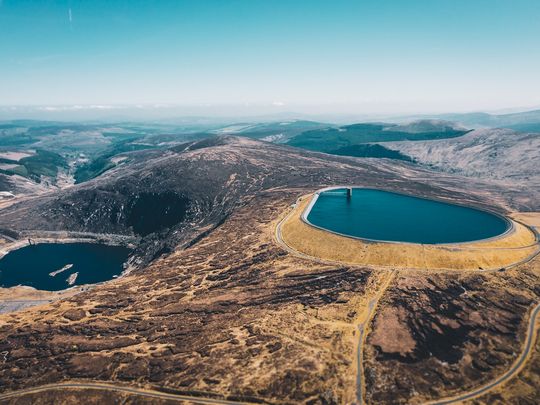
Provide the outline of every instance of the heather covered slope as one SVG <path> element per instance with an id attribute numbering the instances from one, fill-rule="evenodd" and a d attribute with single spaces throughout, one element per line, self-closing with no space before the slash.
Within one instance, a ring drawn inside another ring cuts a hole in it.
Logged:
<path id="1" fill-rule="evenodd" d="M 464 128 L 455 126 L 454 124 L 446 121 L 427 120 L 423 121 L 417 121 L 401 125 L 382 123 L 361 123 L 343 126 L 338 128 L 331 127 L 306 131 L 296 136 L 287 142 L 289 145 L 315 151 L 320 151 L 330 153 L 336 149 L 369 143 L 400 141 L 407 140 L 416 141 L 460 137 L 469 131 Z"/>
<path id="2" fill-rule="evenodd" d="M 65 189 L 27 200 L 2 210 L 0 214 L 0 227 L 16 230 L 72 231 L 143 236 L 142 250 L 147 258 L 170 251 L 176 246 L 188 244 L 197 235 L 210 229 L 222 221 L 237 207 L 245 205 L 259 192 L 276 188 L 309 187 L 313 189 L 335 184 L 362 184 L 405 191 L 411 188 L 410 177 L 431 178 L 429 173 L 410 164 L 370 159 L 358 159 L 324 155 L 238 137 L 216 137 L 177 146 L 171 149 L 136 152 L 130 158 L 130 162 L 116 168 L 93 180 Z M 449 193 L 444 188 L 455 188 L 459 181 L 441 178 L 436 182 L 426 180 L 420 188 L 427 191 L 439 189 L 438 193 Z M 508 198 L 520 197 L 528 205 L 527 194 L 511 188 L 498 193 L 508 193 Z M 484 183 L 481 188 L 486 194 L 499 189 Z"/>
<path id="3" fill-rule="evenodd" d="M 365 380 L 364 397 L 371 403 L 404 403 L 410 400 L 442 397 L 459 387 L 464 391 L 498 375 L 512 363 L 512 352 L 519 352 L 530 306 L 538 299 L 539 261 L 505 272 L 458 275 L 402 272 L 392 279 L 390 270 L 322 263 L 295 256 L 274 242 L 275 226 L 298 197 L 330 184 L 353 184 L 385 188 L 495 208 L 502 212 L 511 208 L 515 190 L 461 177 L 430 172 L 406 163 L 330 156 L 239 138 L 222 138 L 184 145 L 167 152 L 142 152 L 134 161 L 88 183 L 11 206 L 0 215 L 1 226 L 21 229 L 34 227 L 118 232 L 142 236 L 140 254 L 147 258 L 167 246 L 169 251 L 125 276 L 64 299 L 15 313 L 0 315 L 0 384 L 3 392 L 60 381 L 103 381 L 124 386 L 149 388 L 199 397 L 212 397 L 251 402 L 323 404 L 355 403 L 358 393 L 357 376 Z M 185 215 L 147 235 L 131 224 L 134 200 L 150 204 L 149 193 L 163 203 L 137 213 L 157 215 L 171 211 L 176 197 L 186 199 Z M 381 299 L 363 347 L 357 334 L 373 298 L 381 293 Z M 62 391 L 47 391 L 46 396 L 54 402 L 68 403 Z M 441 341 L 450 346 L 447 354 L 433 350 Z M 363 372 L 356 361 L 359 352 L 364 354 Z M 85 390 L 74 390 L 72 395 L 84 400 Z M 424 376 L 428 367 L 434 375 Z M 390 327 L 391 339 L 384 333 Z"/>
<path id="4" fill-rule="evenodd" d="M 527 188 L 539 198 L 540 190 L 540 133 L 524 133 L 506 129 L 479 129 L 457 138 L 430 141 L 385 143 L 386 147 L 412 157 L 419 163 L 441 171 L 463 175 L 470 177 L 501 181 L 513 185 L 519 185 Z"/>

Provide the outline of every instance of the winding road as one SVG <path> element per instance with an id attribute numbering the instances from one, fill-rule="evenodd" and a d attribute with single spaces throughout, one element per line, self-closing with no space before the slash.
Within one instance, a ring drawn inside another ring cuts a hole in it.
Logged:
<path id="1" fill-rule="evenodd" d="M 377 292 L 374 298 L 371 298 L 368 303 L 368 310 L 367 315 L 362 323 L 358 324 L 357 327 L 359 331 L 359 337 L 357 349 L 357 362 L 356 393 L 356 403 L 360 405 L 364 403 L 363 394 L 365 384 L 363 362 L 363 349 L 366 336 L 366 328 L 373 317 L 379 301 L 390 284 L 396 274 L 395 269 L 388 274 L 383 282 L 381 287 Z"/>
<path id="2" fill-rule="evenodd" d="M 531 312 L 524 349 L 518 358 L 507 372 L 497 378 L 489 383 L 466 393 L 459 394 L 453 397 L 426 402 L 426 405 L 442 405 L 460 403 L 480 396 L 500 386 L 517 375 L 521 370 L 527 361 L 535 342 L 537 333 L 536 330 L 538 322 L 540 310 L 540 304 L 537 304 Z"/>
<path id="3" fill-rule="evenodd" d="M 52 390 L 73 389 L 86 389 L 118 392 L 128 394 L 138 395 L 143 397 L 176 401 L 187 401 L 197 404 L 208 404 L 235 405 L 248 403 L 215 398 L 208 398 L 171 393 L 150 389 L 131 387 L 101 382 L 63 382 L 33 387 L 0 394 L 0 401 L 11 399 L 24 395 L 34 394 Z M 523 351 L 508 371 L 485 385 L 455 396 L 427 402 L 425 403 L 431 405 L 442 405 L 460 403 L 480 396 L 499 387 L 517 375 L 525 365 L 533 349 L 537 334 L 537 329 L 540 311 L 540 303 L 532 309 Z M 357 350 L 358 371 L 356 379 L 357 387 L 356 399 L 359 404 L 363 404 L 363 376 L 361 364 L 362 360 L 362 348 L 365 337 L 365 328 L 375 311 L 378 302 L 394 276 L 395 272 L 391 272 L 375 296 L 368 303 L 368 312 L 363 322 L 357 325 L 359 332 L 359 344 Z M 294 213 L 292 209 L 289 214 L 279 222 L 275 230 L 276 241 L 286 250 L 296 256 L 322 263 L 331 264 L 335 263 L 303 254 L 291 248 L 283 241 L 281 233 L 281 225 Z"/>
<path id="4" fill-rule="evenodd" d="M 359 332 L 357 351 L 356 349 L 357 364 L 356 387 L 356 404 L 364 404 L 363 395 L 364 388 L 363 357 L 363 346 L 365 339 L 365 334 L 366 326 L 372 318 L 379 300 L 395 275 L 395 270 L 391 270 L 383 284 L 374 297 L 370 299 L 368 303 L 367 314 L 363 321 L 356 326 Z M 280 220 L 275 229 L 275 238 L 277 243 L 284 249 L 295 256 L 322 264 L 336 264 L 341 265 L 342 263 L 335 261 L 325 260 L 299 252 L 288 245 L 282 238 L 282 226 L 294 213 L 296 207 L 303 197 L 297 199 L 293 208 L 284 218 Z"/>
<path id="5" fill-rule="evenodd" d="M 0 394 L 0 401 L 14 398 L 22 395 L 33 394 L 52 390 L 75 389 L 86 389 L 112 391 L 129 394 L 135 394 L 143 397 L 177 401 L 188 401 L 197 404 L 212 404 L 229 405 L 250 404 L 247 402 L 240 402 L 214 398 L 207 398 L 163 392 L 155 390 L 132 387 L 96 382 L 66 382 L 64 383 L 49 384 L 31 388 L 24 389 L 6 393 Z"/>
<path id="6" fill-rule="evenodd" d="M 39 393 L 51 390 L 66 389 L 87 389 L 111 391 L 137 395 L 149 398 L 163 399 L 177 401 L 188 401 L 198 404 L 211 404 L 232 405 L 245 404 L 249 402 L 240 402 L 214 398 L 206 398 L 170 393 L 163 392 L 155 390 L 123 386 L 106 383 L 90 382 L 64 382 L 23 389 L 15 391 L 0 394 L 0 401 L 11 399 L 23 395 Z M 453 397 L 427 402 L 426 405 L 442 405 L 458 403 L 478 397 L 498 387 L 517 375 L 525 364 L 530 354 L 534 344 L 537 333 L 536 330 L 540 312 L 540 304 L 537 304 L 533 310 L 530 317 L 524 349 L 520 356 L 508 371 L 491 382 L 483 386 L 462 394 Z M 376 305 L 376 300 L 372 299 L 369 304 L 371 313 Z M 364 329 L 364 324 L 359 326 L 360 333 L 360 339 L 363 339 Z M 361 389 L 357 394 L 357 401 L 363 402 Z M 358 360 L 361 360 L 361 354 L 358 354 Z M 360 384 L 362 384 L 361 378 L 360 376 Z"/>
<path id="7" fill-rule="evenodd" d="M 527 361 L 533 348 L 537 332 L 538 320 L 540 312 L 540 304 L 536 304 L 531 313 L 523 350 L 519 357 L 513 364 L 509 370 L 494 380 L 482 386 L 458 395 L 432 401 L 426 402 L 425 405 L 443 405 L 460 403 L 481 396 L 502 385 L 517 375 L 521 370 Z M 362 343 L 365 338 L 365 326 L 374 313 L 376 305 L 391 280 L 391 276 L 376 297 L 370 300 L 368 306 L 368 315 L 365 321 L 357 326 L 360 333 L 359 337 L 360 341 L 357 351 L 357 361 L 359 365 L 356 379 L 357 389 L 356 400 L 358 404 L 364 404 L 363 393 L 363 376 L 361 364 L 362 360 Z M 341 263 L 317 258 L 300 252 L 289 246 L 282 238 L 282 226 L 294 213 L 296 207 L 303 197 L 297 199 L 293 208 L 284 218 L 280 220 L 275 229 L 275 239 L 280 246 L 290 253 L 298 257 L 324 264 L 343 264 Z M 524 264 L 530 261 L 539 254 L 539 250 L 537 250 L 528 257 L 507 267 L 508 268 Z M 535 244 L 538 244 L 538 232 L 533 228 L 529 227 L 535 234 L 537 240 Z M 494 272 L 499 270 L 485 270 L 482 272 Z"/>

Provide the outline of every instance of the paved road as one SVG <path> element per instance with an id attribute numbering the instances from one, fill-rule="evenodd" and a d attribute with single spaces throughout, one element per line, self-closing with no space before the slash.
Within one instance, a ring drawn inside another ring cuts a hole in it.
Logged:
<path id="1" fill-rule="evenodd" d="M 357 325 L 359 333 L 359 343 L 357 349 L 357 362 L 358 366 L 357 370 L 356 383 L 357 388 L 356 393 L 356 404 L 364 404 L 363 396 L 364 376 L 362 364 L 363 358 L 363 345 L 365 338 L 365 330 L 366 326 L 372 317 L 379 300 L 395 275 L 395 270 L 392 270 L 390 274 L 380 290 L 375 297 L 370 300 L 368 304 L 368 312 L 364 321 Z M 300 197 L 296 202 L 294 208 L 277 224 L 275 231 L 275 238 L 279 245 L 287 251 L 295 256 L 323 264 L 342 265 L 343 263 L 336 261 L 326 260 L 322 259 L 302 253 L 289 246 L 282 238 L 282 225 L 295 213 L 295 209 L 303 197 Z"/>
<path id="2" fill-rule="evenodd" d="M 363 394 L 364 376 L 363 367 L 363 344 L 365 337 L 365 327 L 367 322 L 367 320 L 363 323 L 358 325 L 359 337 L 359 343 L 357 347 L 357 365 L 356 388 L 356 404 L 360 405 L 364 403 Z M 368 303 L 369 309 L 368 319 L 372 316 L 372 309 L 375 303 L 374 300 L 370 300 L 369 305 Z"/>
<path id="3" fill-rule="evenodd" d="M 505 383 L 517 375 L 528 359 L 536 339 L 536 329 L 540 312 L 540 304 L 537 304 L 533 310 L 530 317 L 524 349 L 520 356 L 508 371 L 491 382 L 483 386 L 468 392 L 453 397 L 427 402 L 427 404 L 434 405 L 442 405 L 459 403 L 468 400 L 478 397 L 496 388 Z"/>
<path id="4" fill-rule="evenodd" d="M 2 233 L 0 233 L 0 238 L 3 239 L 4 239 L 10 242 L 15 242 L 18 240 L 14 238 L 9 236 Z"/>
<path id="5" fill-rule="evenodd" d="M 322 264 L 335 265 L 347 265 L 348 263 L 332 260 L 318 258 L 298 251 L 287 244 L 282 237 L 282 226 L 295 212 L 297 206 L 304 197 L 299 197 L 291 210 L 277 225 L 275 231 L 275 238 L 277 243 L 284 249 L 295 256 Z M 535 234 L 536 242 L 526 247 L 537 246 L 537 249 L 527 257 L 519 261 L 505 267 L 506 270 L 525 264 L 533 260 L 536 256 L 540 254 L 540 236 L 534 227 L 530 227 L 520 221 L 516 221 L 530 229 Z M 499 267 L 495 268 L 482 270 L 476 269 L 464 269 L 458 271 L 468 273 L 478 272 L 487 273 L 497 272 L 501 270 Z M 418 271 L 439 272 L 445 272 L 450 271 L 454 272 L 456 270 L 447 270 L 443 269 L 433 270 L 422 268 L 415 268 L 413 269 Z M 385 266 L 380 266 L 370 265 L 371 268 L 385 270 L 389 270 L 393 267 Z M 514 248 L 499 248 L 505 250 Z M 515 248 L 516 249 L 521 249 L 524 247 Z"/>
<path id="6" fill-rule="evenodd" d="M 188 401 L 198 404 L 213 404 L 236 405 L 246 403 L 212 398 L 205 398 L 162 392 L 155 390 L 115 385 L 107 383 L 78 382 L 64 383 L 51 384 L 0 394 L 0 400 L 5 400 L 23 395 L 61 389 L 84 389 L 105 390 L 138 395 L 145 397 L 177 401 Z M 540 303 L 532 311 L 523 352 L 508 371 L 490 383 L 474 390 L 454 397 L 428 402 L 432 405 L 440 405 L 453 404 L 474 398 L 484 394 L 506 382 L 517 375 L 528 359 L 536 337 L 536 328 L 540 311 Z M 290 216 L 295 211 L 293 210 L 276 226 L 276 240 L 288 251 L 298 256 L 321 262 L 327 262 L 298 252 L 288 246 L 281 238 L 281 226 Z M 360 339 L 364 339 L 365 326 L 375 308 L 379 297 L 369 301 L 369 312 L 365 322 L 359 325 Z M 362 375 L 360 371 L 357 376 L 357 384 L 359 383 L 360 389 L 357 393 L 357 400 L 362 404 Z M 360 346 L 357 355 L 358 361 L 362 361 Z"/>
<path id="7" fill-rule="evenodd" d="M 49 299 L 30 299 L 28 300 L 0 300 L 0 314 L 13 312 L 21 310 L 29 307 L 34 306 L 45 304 L 53 301 Z"/>
<path id="8" fill-rule="evenodd" d="M 188 401 L 197 404 L 210 404 L 231 405 L 246 404 L 246 402 L 240 402 L 211 398 L 206 398 L 162 392 L 155 390 L 115 385 L 107 383 L 89 382 L 85 383 L 81 382 L 73 382 L 71 383 L 63 383 L 51 384 L 0 394 L 0 401 L 9 399 L 28 394 L 33 394 L 51 390 L 78 389 L 87 389 L 111 391 L 137 395 L 150 398 L 178 401 Z"/>
<path id="9" fill-rule="evenodd" d="M 533 310 L 531 316 L 523 352 L 518 359 L 508 371 L 491 382 L 483 386 L 468 392 L 452 397 L 429 402 L 426 404 L 435 405 L 442 405 L 459 403 L 482 395 L 503 384 L 518 374 L 521 369 L 526 362 L 533 346 L 536 334 L 537 317 L 540 312 L 540 303 Z M 295 256 L 325 264 L 339 264 L 339 262 L 324 260 L 308 255 L 302 253 L 287 245 L 282 238 L 282 226 L 294 213 L 296 209 L 292 209 L 277 225 L 275 231 L 275 237 L 277 242 L 286 250 Z M 356 381 L 357 385 L 357 402 L 362 405 L 363 401 L 362 389 L 363 383 L 362 370 L 359 368 Z M 540 253 L 539 249 L 526 258 L 507 267 L 507 269 L 513 267 L 524 264 L 532 260 Z M 360 339 L 363 339 L 365 334 L 365 323 L 357 326 L 360 333 Z M 369 309 L 371 315 L 378 299 L 369 302 Z M 357 362 L 361 361 L 360 345 L 357 354 Z M 495 272 L 499 269 L 485 270 L 482 272 Z M 534 230 L 537 241 L 535 244 L 538 244 L 538 232 Z M 301 200 L 300 197 L 296 202 L 296 207 Z"/>
<path id="10" fill-rule="evenodd" d="M 357 386 L 356 395 L 356 404 L 361 405 L 364 403 L 364 386 L 365 384 L 363 364 L 363 349 L 365 341 L 365 330 L 372 318 L 375 312 L 377 306 L 384 293 L 394 278 L 396 271 L 392 270 L 389 275 L 386 276 L 386 279 L 374 298 L 371 299 L 368 304 L 368 312 L 364 321 L 358 325 L 359 335 L 359 343 L 357 349 L 357 375 L 356 382 Z"/>

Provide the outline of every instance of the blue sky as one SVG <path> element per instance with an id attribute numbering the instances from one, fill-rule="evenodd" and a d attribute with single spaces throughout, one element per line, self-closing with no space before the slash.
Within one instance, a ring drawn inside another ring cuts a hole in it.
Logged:
<path id="1" fill-rule="evenodd" d="M 280 0 L 104 1 L 0 0 L 0 105 L 117 104 L 244 105 L 265 105 L 289 109 L 382 112 L 459 111 L 535 106 L 540 104 L 540 1 L 536 0 L 438 0 L 308 1 Z"/>

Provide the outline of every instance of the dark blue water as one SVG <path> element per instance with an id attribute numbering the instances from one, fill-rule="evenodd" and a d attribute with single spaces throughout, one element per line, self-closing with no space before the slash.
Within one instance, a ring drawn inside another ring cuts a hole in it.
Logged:
<path id="1" fill-rule="evenodd" d="M 10 287 L 20 285 L 31 286 L 37 289 L 52 291 L 65 289 L 75 285 L 90 284 L 110 280 L 116 275 L 120 275 L 123 270 L 123 264 L 127 259 L 131 250 L 125 247 L 86 243 L 75 243 L 63 244 L 45 243 L 26 247 L 10 252 L 0 260 L 0 287 Z M 70 268 L 51 277 L 50 273 L 58 270 L 69 264 L 74 265 Z M 78 272 L 74 285 L 69 285 L 67 280 L 71 275 Z"/>
<path id="2" fill-rule="evenodd" d="M 378 240 L 389 241 L 432 244 L 465 242 L 488 238 L 502 234 L 508 229 L 509 225 L 503 218 L 480 210 L 461 206 L 373 189 L 354 189 L 350 200 L 346 196 L 345 190 L 335 190 L 321 193 L 308 216 L 308 221 L 317 226 L 336 232 L 355 237 Z"/>

